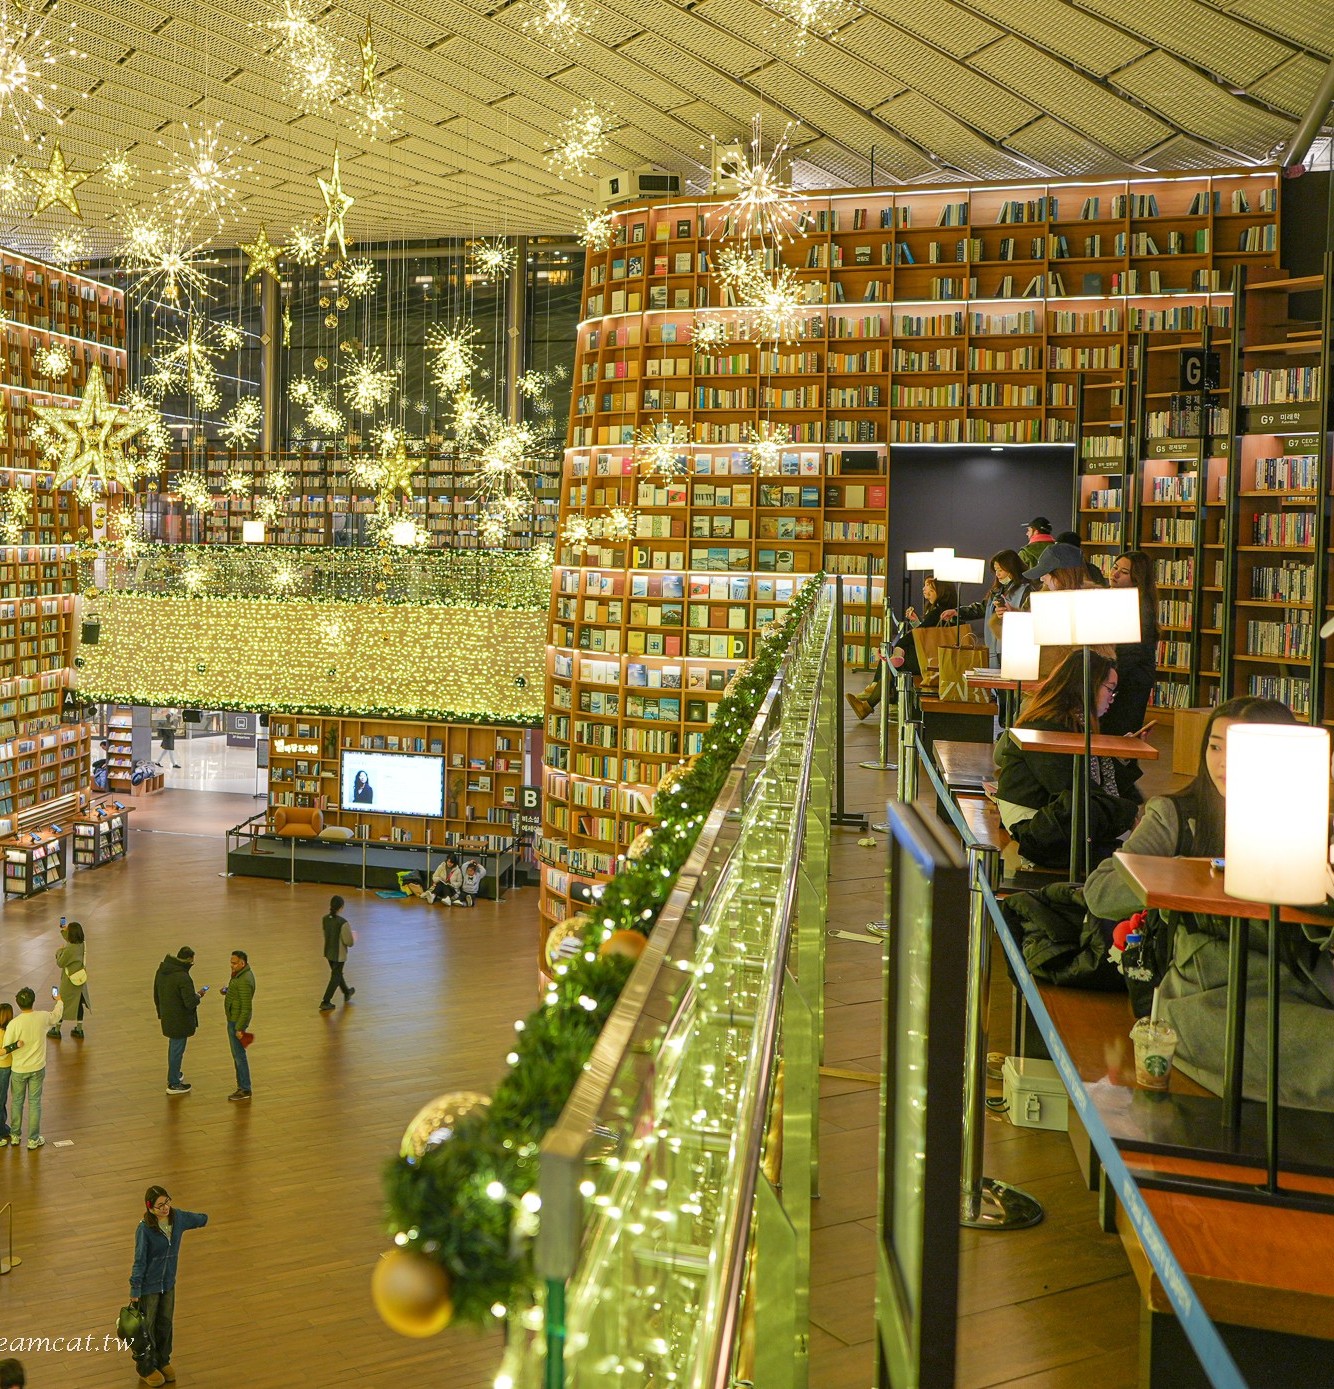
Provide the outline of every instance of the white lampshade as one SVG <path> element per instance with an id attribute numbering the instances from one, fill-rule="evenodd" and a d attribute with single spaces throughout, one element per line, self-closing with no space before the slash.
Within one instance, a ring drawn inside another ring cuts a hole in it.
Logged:
<path id="1" fill-rule="evenodd" d="M 922 551 L 906 551 L 905 570 L 910 571 L 923 571 L 934 570 L 939 563 L 954 556 L 954 551 L 952 547 L 938 547 L 932 550 Z"/>
<path id="2" fill-rule="evenodd" d="M 1029 612 L 1004 612 L 1002 616 L 1001 651 L 1001 673 L 1006 678 L 1021 681 L 1037 681 L 1040 677 L 1040 648 L 1034 639 L 1034 618 Z"/>
<path id="3" fill-rule="evenodd" d="M 1139 592 L 1133 588 L 1119 589 L 1110 588 L 1067 591 L 1036 591 L 1029 601 L 1034 620 L 1034 639 L 1039 646 L 1056 645 L 1107 645 L 1140 641 L 1141 637 Z"/>
<path id="4" fill-rule="evenodd" d="M 1226 729 L 1225 891 L 1238 898 L 1274 904 L 1305 905 L 1325 900 L 1329 837 L 1330 739 L 1326 729 L 1285 725 L 1234 723 Z"/>
<path id="5" fill-rule="evenodd" d="M 986 562 L 982 559 L 975 559 L 958 556 L 949 556 L 937 562 L 934 568 L 934 575 L 938 579 L 967 584 L 977 584 L 983 582 L 986 571 Z"/>
<path id="6" fill-rule="evenodd" d="M 263 520 L 253 519 L 255 520 L 244 520 L 242 527 L 242 538 L 244 543 L 263 543 L 265 539 L 265 524 Z"/>

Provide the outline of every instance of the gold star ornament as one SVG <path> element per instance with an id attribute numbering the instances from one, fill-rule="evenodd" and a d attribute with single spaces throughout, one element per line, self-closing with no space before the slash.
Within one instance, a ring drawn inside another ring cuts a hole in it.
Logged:
<path id="1" fill-rule="evenodd" d="M 284 247 L 269 242 L 266 226 L 261 225 L 256 239 L 251 243 L 242 243 L 241 248 L 249 261 L 243 278 L 247 281 L 266 273 L 279 280 L 280 276 L 276 261 Z"/>
<path id="2" fill-rule="evenodd" d="M 144 430 L 145 421 L 109 401 L 101 367 L 93 365 L 81 402 L 76 406 L 35 406 L 35 412 L 50 428 L 62 447 L 55 471 L 54 486 L 97 474 L 105 484 L 115 482 L 127 487 L 134 483 L 135 467 L 124 455 L 124 446 Z"/>
<path id="3" fill-rule="evenodd" d="M 316 178 L 326 206 L 326 224 L 322 246 L 327 250 L 331 242 L 336 240 L 340 257 L 346 257 L 346 245 L 344 220 L 347 212 L 354 204 L 355 200 L 343 192 L 341 184 L 339 151 L 336 146 L 333 158 L 331 179 Z"/>
<path id="4" fill-rule="evenodd" d="M 362 64 L 362 72 L 360 92 L 363 96 L 372 97 L 376 96 L 376 70 L 378 62 L 378 56 L 373 46 L 371 23 L 368 15 L 364 37 L 359 42 Z"/>
<path id="5" fill-rule="evenodd" d="M 23 174 L 37 186 L 38 192 L 33 212 L 34 217 L 55 204 L 60 203 L 82 221 L 82 216 L 74 190 L 91 175 L 71 170 L 66 163 L 59 141 L 55 140 L 48 165 L 45 169 L 23 168 Z"/>

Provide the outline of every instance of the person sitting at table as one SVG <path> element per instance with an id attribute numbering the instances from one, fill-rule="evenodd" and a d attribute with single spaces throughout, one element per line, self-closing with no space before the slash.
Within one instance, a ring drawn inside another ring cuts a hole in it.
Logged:
<path id="1" fill-rule="evenodd" d="M 1060 870 L 1068 868 L 1073 830 L 1074 756 L 1024 748 L 1006 731 L 996 742 L 993 758 L 998 774 L 996 801 L 1003 826 L 1017 842 L 1022 857 L 1034 866 Z M 1074 650 L 1023 704 L 1014 727 L 1083 734 L 1083 652 Z M 1135 820 L 1138 804 L 1118 786 L 1116 758 L 1093 756 L 1090 769 L 1091 866 L 1110 855 Z M 1091 733 L 1099 734 L 1098 719 L 1110 704 L 1117 682 L 1115 664 L 1095 649 L 1089 655 L 1093 708 Z"/>
<path id="2" fill-rule="evenodd" d="M 1294 1107 L 1334 1111 L 1334 931 L 1323 927 L 1284 925 L 1280 941 L 1280 1103 Z M 1174 1063 L 1186 1074 L 1217 1094 L 1224 1086 L 1229 924 L 1222 917 L 1170 912 L 1159 918 L 1170 939 L 1166 971 L 1159 988 L 1160 1018 L 1171 1023 L 1180 1037 Z M 1206 724 L 1195 777 L 1182 791 L 1149 799 L 1139 823 L 1122 847 L 1128 855 L 1216 858 L 1224 853 L 1227 728 L 1238 723 L 1291 724 L 1298 722 L 1286 705 L 1269 699 L 1241 696 L 1216 707 Z M 1244 1095 L 1252 1100 L 1264 1099 L 1267 1044 L 1267 922 L 1249 922 L 1248 937 Z M 1088 911 L 1117 922 L 1144 908 L 1127 872 L 1113 859 L 1098 866 L 1084 886 Z"/>
<path id="3" fill-rule="evenodd" d="M 894 644 L 890 664 L 895 669 L 906 669 L 915 675 L 921 674 L 912 635 L 912 630 L 954 624 L 953 612 L 958 609 L 958 588 L 954 581 L 938 580 L 929 575 L 923 579 L 923 598 L 926 608 L 920 618 L 912 605 L 906 609 L 905 620 L 897 632 L 886 636 Z M 848 691 L 846 698 L 860 720 L 864 720 L 878 705 L 881 696 L 880 681 L 878 677 L 858 695 Z M 952 615 L 948 618 L 944 617 L 947 611 Z"/>
<path id="4" fill-rule="evenodd" d="M 1152 558 L 1143 550 L 1131 550 L 1119 555 L 1112 567 L 1111 586 L 1115 588 L 1134 588 L 1139 598 L 1141 639 L 1137 642 L 1116 644 L 1116 658 L 1119 680 L 1115 697 L 1102 724 L 1103 732 L 1118 734 L 1134 733 L 1143 726 L 1157 674 L 1157 647 L 1158 639 L 1157 608 L 1158 600 Z"/>

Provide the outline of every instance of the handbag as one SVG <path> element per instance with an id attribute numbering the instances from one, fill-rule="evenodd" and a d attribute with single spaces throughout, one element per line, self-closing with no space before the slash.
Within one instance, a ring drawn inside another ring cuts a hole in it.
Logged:
<path id="1" fill-rule="evenodd" d="M 989 664 L 989 653 L 983 648 L 971 646 L 939 646 L 937 654 L 939 671 L 938 698 L 942 700 L 970 703 L 989 703 L 990 692 L 979 686 L 972 686 L 965 679 L 966 671 L 976 668 L 986 668 Z"/>
<path id="2" fill-rule="evenodd" d="M 87 981 L 87 970 L 82 966 L 68 974 L 68 978 L 71 984 L 80 989 Z"/>
<path id="3" fill-rule="evenodd" d="M 923 688 L 934 688 L 938 682 L 940 671 L 938 652 L 944 648 L 972 647 L 974 643 L 973 633 L 969 627 L 940 627 L 922 628 L 913 629 L 912 634 Z"/>

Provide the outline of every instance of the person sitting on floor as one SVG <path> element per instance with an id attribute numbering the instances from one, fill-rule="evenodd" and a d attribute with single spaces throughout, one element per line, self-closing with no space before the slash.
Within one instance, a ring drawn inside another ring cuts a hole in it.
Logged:
<path id="1" fill-rule="evenodd" d="M 1160 929 L 1166 930 L 1165 973 L 1159 985 L 1160 1018 L 1172 1024 L 1180 1037 L 1174 1063 L 1188 1076 L 1220 1095 L 1225 1067 L 1229 926 L 1223 918 L 1176 912 L 1160 914 Z M 1280 938 L 1280 1104 L 1334 1112 L 1334 930 L 1321 926 L 1283 925 Z M 1217 706 L 1207 722 L 1194 779 L 1178 793 L 1151 798 L 1138 825 L 1122 846 L 1127 854 L 1216 858 L 1224 852 L 1227 729 L 1236 723 L 1296 724 L 1288 707 L 1270 699 L 1240 696 Z M 1264 1100 L 1267 1065 L 1267 922 L 1250 921 L 1248 932 L 1244 1081 L 1245 1098 Z M 1090 912 L 1115 922 L 1143 908 L 1126 872 L 1112 859 L 1100 865 L 1088 878 L 1084 896 Z"/>
<path id="2" fill-rule="evenodd" d="M 449 854 L 433 873 L 428 891 L 423 894 L 423 900 L 434 904 L 438 902 L 450 907 L 462 899 L 462 873 L 455 857 Z"/>
<path id="3" fill-rule="evenodd" d="M 476 897 L 479 893 L 485 876 L 485 871 L 482 865 L 475 859 L 470 859 L 464 865 L 462 871 L 461 890 L 462 904 L 470 908 L 474 906 Z"/>
<path id="4" fill-rule="evenodd" d="M 1068 868 L 1073 827 L 1074 757 L 1025 749 L 1007 731 L 997 740 L 993 756 L 998 775 L 996 798 L 1002 824 L 1018 844 L 1021 855 L 1033 865 L 1056 870 Z M 1025 702 L 1015 723 L 1018 728 L 1083 733 L 1083 652 L 1069 652 L 1058 667 Z M 1134 822 L 1139 804 L 1118 787 L 1116 759 L 1095 756 L 1091 760 L 1091 867 L 1110 855 Z M 1098 718 L 1110 705 L 1118 679 L 1113 661 L 1096 651 L 1089 652 L 1093 734 L 1099 733 Z"/>

